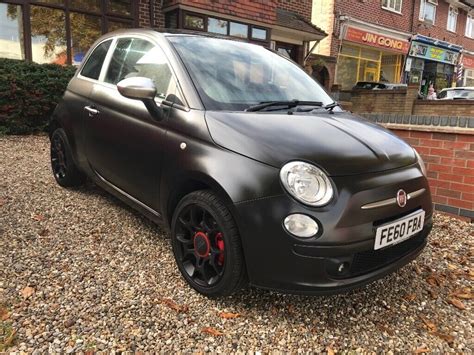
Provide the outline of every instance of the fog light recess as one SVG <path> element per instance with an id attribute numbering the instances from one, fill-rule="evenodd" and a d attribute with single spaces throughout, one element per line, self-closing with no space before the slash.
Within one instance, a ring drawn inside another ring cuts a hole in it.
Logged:
<path id="1" fill-rule="evenodd" d="M 312 237 L 318 233 L 319 228 L 317 222 L 310 217 L 306 215 L 300 214 L 291 214 L 285 218 L 284 222 L 284 226 L 287 231 L 291 234 L 298 237 L 303 238 L 308 238 Z"/>

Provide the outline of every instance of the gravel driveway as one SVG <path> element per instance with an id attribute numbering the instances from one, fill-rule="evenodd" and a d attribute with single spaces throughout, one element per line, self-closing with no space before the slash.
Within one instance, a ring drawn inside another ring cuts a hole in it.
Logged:
<path id="1" fill-rule="evenodd" d="M 343 350 L 411 352 L 474 352 L 472 296 L 474 241 L 474 225 L 439 215 L 435 215 L 435 226 L 429 245 L 417 260 L 394 274 L 359 290 L 337 296 L 311 297 L 284 295 L 249 288 L 233 297 L 216 301 L 204 298 L 186 286 L 175 266 L 169 242 L 160 229 L 120 202 L 92 185 L 76 190 L 66 190 L 56 185 L 49 169 L 49 144 L 46 136 L 0 137 L 0 350 L 38 352 L 66 352 L 109 349 L 113 350 L 210 351 L 267 351 L 274 350 L 339 352 Z"/>

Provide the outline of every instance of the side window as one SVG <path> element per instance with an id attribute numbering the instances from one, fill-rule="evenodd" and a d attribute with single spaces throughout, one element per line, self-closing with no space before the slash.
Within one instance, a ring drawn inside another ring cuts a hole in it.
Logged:
<path id="1" fill-rule="evenodd" d="M 152 79 L 157 89 L 157 97 L 164 99 L 168 93 L 175 94 L 176 84 L 172 78 L 172 74 L 163 51 L 158 47 L 147 41 L 135 38 L 124 38 L 118 40 L 108 69 L 106 74 L 105 81 L 109 83 L 116 84 L 125 78 L 136 77 L 146 77 Z"/>
<path id="2" fill-rule="evenodd" d="M 98 80 L 101 71 L 102 65 L 104 61 L 106 56 L 112 40 L 109 40 L 104 42 L 97 46 L 89 57 L 81 72 L 81 75 L 90 78 Z"/>

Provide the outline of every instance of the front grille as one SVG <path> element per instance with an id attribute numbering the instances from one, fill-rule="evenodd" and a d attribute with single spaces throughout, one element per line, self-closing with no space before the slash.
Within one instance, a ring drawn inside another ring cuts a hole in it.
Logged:
<path id="1" fill-rule="evenodd" d="M 352 277 L 366 273 L 387 265 L 403 257 L 412 251 L 419 248 L 424 242 L 426 237 L 422 231 L 415 236 L 403 242 L 381 250 L 370 250 L 354 254 L 353 260 L 350 269 L 350 277 Z"/>

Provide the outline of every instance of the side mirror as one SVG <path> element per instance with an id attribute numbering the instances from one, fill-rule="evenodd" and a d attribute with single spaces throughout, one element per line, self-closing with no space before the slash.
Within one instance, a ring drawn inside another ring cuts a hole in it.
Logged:
<path id="1" fill-rule="evenodd" d="M 142 77 L 132 77 L 124 79 L 117 84 L 117 89 L 121 95 L 127 98 L 139 100 L 143 101 L 146 107 L 150 113 L 155 119 L 160 120 L 162 117 L 162 111 L 160 107 L 158 107 L 154 100 L 156 95 L 157 90 L 152 80 L 148 78 Z"/>

